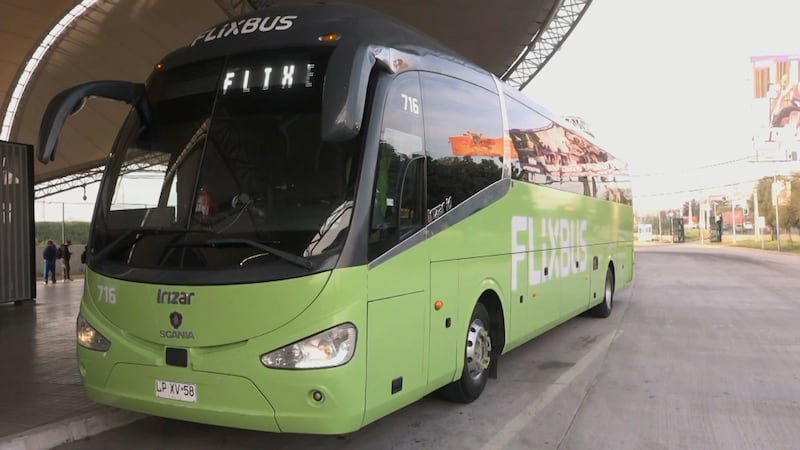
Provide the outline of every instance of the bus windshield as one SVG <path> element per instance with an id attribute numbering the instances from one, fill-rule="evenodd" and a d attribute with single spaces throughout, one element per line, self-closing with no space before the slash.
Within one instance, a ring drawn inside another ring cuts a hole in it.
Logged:
<path id="1" fill-rule="evenodd" d="M 242 273 L 253 267 L 265 279 L 264 265 L 275 265 L 284 276 L 292 276 L 286 265 L 304 273 L 330 259 L 342 245 L 350 222 L 359 158 L 358 142 L 324 143 L 320 136 L 321 96 L 328 50 L 300 50 L 256 53 L 158 70 L 148 82 L 148 96 L 152 111 L 152 121 L 144 125 L 132 111 L 114 149 L 101 193 L 91 244 L 92 262 L 102 271 L 103 264 L 158 270 L 234 269 Z"/>

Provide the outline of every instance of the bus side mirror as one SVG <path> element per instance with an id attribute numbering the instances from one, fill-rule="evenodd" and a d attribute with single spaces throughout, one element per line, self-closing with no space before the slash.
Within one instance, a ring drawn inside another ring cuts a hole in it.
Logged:
<path id="1" fill-rule="evenodd" d="M 80 111 L 88 98 L 97 97 L 120 101 L 133 105 L 137 110 L 143 123 L 148 127 L 151 121 L 151 111 L 146 95 L 145 84 L 120 81 L 94 81 L 75 86 L 59 93 L 49 103 L 43 116 L 39 132 L 38 159 L 45 164 L 55 159 L 55 152 L 62 127 L 68 117 Z"/>

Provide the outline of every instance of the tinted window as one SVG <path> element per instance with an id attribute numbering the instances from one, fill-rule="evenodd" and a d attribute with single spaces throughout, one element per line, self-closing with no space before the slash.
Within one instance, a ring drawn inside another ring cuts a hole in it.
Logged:
<path id="1" fill-rule="evenodd" d="M 502 174 L 503 134 L 502 118 L 498 95 L 464 81 L 436 74 L 422 73 L 421 78 L 423 97 L 427 159 L 427 204 L 429 220 L 434 220 L 471 196 L 500 179 Z"/>
<path id="2" fill-rule="evenodd" d="M 509 132 L 512 143 L 512 178 L 532 183 L 546 185 L 573 193 L 624 203 L 630 203 L 630 187 L 626 164 L 611 155 L 579 134 L 571 131 L 537 113 L 513 98 L 507 98 L 507 106 L 509 125 Z"/>
<path id="3" fill-rule="evenodd" d="M 415 73 L 406 73 L 398 76 L 394 81 L 388 92 L 385 106 L 379 146 L 379 158 L 373 195 L 373 205 L 369 246 L 369 256 L 372 260 L 424 225 L 424 218 L 421 191 L 421 162 L 424 155 L 422 116 L 419 86 L 419 76 Z"/>
<path id="4" fill-rule="evenodd" d="M 359 143 L 352 141 L 340 143 L 323 142 L 321 136 L 321 95 L 329 49 L 259 52 L 157 72 L 148 86 L 153 118 L 143 127 L 133 114 L 113 154 L 112 168 L 107 177 L 92 240 L 95 267 L 108 261 L 109 266 L 163 270 L 206 269 L 211 277 L 223 269 L 236 272 L 233 277 L 220 278 L 223 282 L 248 281 L 285 277 L 307 272 L 306 263 L 297 265 L 298 257 L 327 262 L 340 249 L 349 228 L 357 172 Z"/>

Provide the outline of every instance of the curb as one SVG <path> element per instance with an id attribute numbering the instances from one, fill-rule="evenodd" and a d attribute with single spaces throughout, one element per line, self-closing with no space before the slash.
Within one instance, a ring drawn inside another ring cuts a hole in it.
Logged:
<path id="1" fill-rule="evenodd" d="M 0 438 L 0 450 L 43 450 L 90 437 L 112 429 L 124 426 L 146 417 L 145 415 L 113 408 L 105 407 L 97 411 L 34 428 L 24 432 Z"/>

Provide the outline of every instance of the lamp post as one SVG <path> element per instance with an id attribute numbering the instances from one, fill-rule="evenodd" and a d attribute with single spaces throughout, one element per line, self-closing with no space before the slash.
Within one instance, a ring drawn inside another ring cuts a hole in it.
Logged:
<path id="1" fill-rule="evenodd" d="M 761 234 L 761 228 L 759 222 L 759 212 L 758 195 L 758 191 L 757 186 L 753 192 L 753 221 L 756 240 L 762 240 L 762 249 L 763 247 L 763 240 Z"/>
<path id="2" fill-rule="evenodd" d="M 706 227 L 707 217 L 707 212 L 706 205 L 703 204 L 702 199 L 702 195 L 698 205 L 698 221 L 699 221 L 697 229 L 698 229 L 700 237 L 700 244 L 703 245 L 704 243 L 704 232 Z"/>
<path id="3" fill-rule="evenodd" d="M 777 242 L 777 251 L 780 252 L 781 251 L 780 236 L 779 215 L 778 208 L 778 199 L 781 188 L 781 184 L 776 180 L 776 176 L 773 176 L 772 193 L 772 200 L 774 205 L 775 211 L 775 226 Z"/>
<path id="4" fill-rule="evenodd" d="M 662 214 L 662 210 L 659 209 L 658 212 L 658 220 L 659 238 L 659 242 L 663 241 L 662 240 L 662 217 L 661 219 Z"/>
<path id="5" fill-rule="evenodd" d="M 62 200 L 61 205 L 61 243 L 65 242 L 65 210 L 64 203 Z"/>
<path id="6" fill-rule="evenodd" d="M 670 211 L 669 213 L 670 231 L 670 235 L 673 243 L 675 242 L 674 229 L 674 220 L 673 215 L 674 217 L 674 211 Z"/>
<path id="7" fill-rule="evenodd" d="M 736 234 L 736 227 L 735 212 L 736 204 L 734 199 L 732 197 L 731 202 L 731 206 L 732 206 L 731 210 L 732 220 L 733 238 L 733 242 L 735 245 L 737 241 Z"/>

